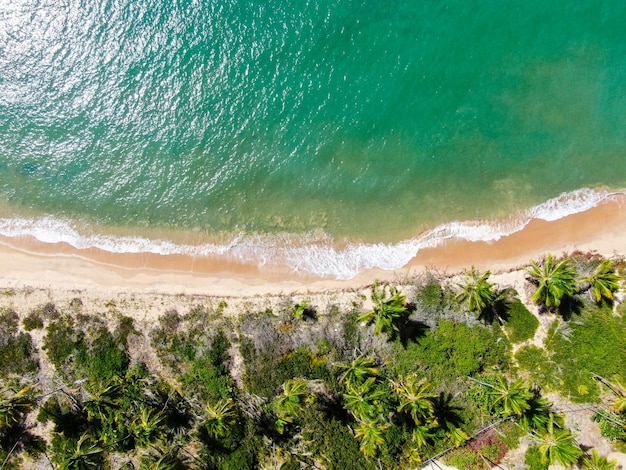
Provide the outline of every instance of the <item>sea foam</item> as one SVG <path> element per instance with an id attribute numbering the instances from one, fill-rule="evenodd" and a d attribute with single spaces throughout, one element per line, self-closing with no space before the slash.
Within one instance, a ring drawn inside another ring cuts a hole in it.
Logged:
<path id="1" fill-rule="evenodd" d="M 303 272 L 323 276 L 332 276 L 338 279 L 350 279 L 363 270 L 374 268 L 393 270 L 404 266 L 422 249 L 435 247 L 447 240 L 455 238 L 470 241 L 483 241 L 492 242 L 521 230 L 533 219 L 552 221 L 577 213 L 585 211 L 625 193 L 586 188 L 562 194 L 541 204 L 503 220 L 452 222 L 440 225 L 413 238 L 395 243 L 350 243 L 339 248 L 332 238 L 326 236 L 304 237 L 282 236 L 238 235 L 228 244 L 179 244 L 164 240 L 157 240 L 140 237 L 116 236 L 97 234 L 84 234 L 71 222 L 50 217 L 28 218 L 0 218 L 0 235 L 11 238 L 16 237 L 30 236 L 44 243 L 66 243 L 78 249 L 94 248 L 114 253 L 150 253 L 163 255 L 180 254 L 195 256 L 224 255 L 240 261 L 256 263 L 260 266 L 281 264 L 286 265 L 296 272 Z"/>

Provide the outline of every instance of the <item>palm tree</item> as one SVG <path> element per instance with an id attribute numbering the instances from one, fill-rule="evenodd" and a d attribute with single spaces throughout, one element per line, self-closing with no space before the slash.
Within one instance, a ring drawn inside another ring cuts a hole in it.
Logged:
<path id="1" fill-rule="evenodd" d="M 344 402 L 344 408 L 351 412 L 357 420 L 375 420 L 385 412 L 384 401 L 388 395 L 388 391 L 375 386 L 375 377 L 371 377 L 364 382 L 358 385 L 349 385 L 347 393 L 343 394 Z"/>
<path id="2" fill-rule="evenodd" d="M 338 368 L 346 370 L 340 377 L 340 382 L 346 384 L 346 386 L 362 384 L 364 380 L 370 377 L 375 377 L 379 376 L 379 370 L 375 367 L 376 363 L 376 359 L 373 357 L 367 357 L 359 356 L 349 364 L 334 363 L 333 365 Z"/>
<path id="3" fill-rule="evenodd" d="M 494 289 L 494 285 L 487 280 L 491 275 L 490 270 L 481 275 L 473 266 L 471 271 L 464 271 L 465 277 L 465 282 L 457 285 L 463 290 L 456 297 L 462 302 L 467 302 L 467 307 L 470 312 L 477 312 L 481 314 L 488 308 L 493 307 L 497 297 L 497 293 Z"/>
<path id="4" fill-rule="evenodd" d="M 385 430 L 390 426 L 377 420 L 364 419 L 366 420 L 359 420 L 357 425 L 354 428 L 354 435 L 356 439 L 360 441 L 360 449 L 367 459 L 375 457 L 380 446 L 384 445 L 384 439 L 383 435 Z"/>
<path id="5" fill-rule="evenodd" d="M 532 393 L 520 378 L 511 382 L 507 381 L 502 375 L 498 375 L 496 381 L 496 385 L 493 385 L 490 393 L 495 399 L 492 407 L 498 408 L 501 415 L 506 418 L 510 416 L 520 417 L 530 410 L 530 402 L 533 397 Z"/>
<path id="6" fill-rule="evenodd" d="M 180 447 L 176 446 L 166 449 L 152 446 L 152 452 L 142 458 L 140 462 L 140 469 L 145 470 L 175 470 L 187 468 L 180 459 L 178 455 Z"/>
<path id="7" fill-rule="evenodd" d="M 533 260 L 530 267 L 526 271 L 537 288 L 531 298 L 536 304 L 544 306 L 550 310 L 558 308 L 564 298 L 572 296 L 576 291 L 576 272 L 569 258 L 566 258 L 557 263 L 552 255 L 548 255 L 541 266 Z"/>
<path id="8" fill-rule="evenodd" d="M 411 374 L 396 382 L 391 383 L 398 396 L 399 404 L 396 410 L 400 413 L 407 413 L 411 418 L 416 426 L 420 426 L 426 423 L 432 422 L 434 409 L 433 398 L 428 392 L 432 385 L 424 381 L 424 379 L 419 380 L 415 374 Z"/>
<path id="9" fill-rule="evenodd" d="M 119 401 L 122 394 L 122 388 L 121 384 L 112 384 L 105 387 L 101 388 L 90 394 L 89 398 L 85 399 L 82 403 L 82 409 L 86 412 L 89 421 L 96 419 L 100 421 L 103 421 L 112 414 L 111 412 L 120 408 L 120 403 Z"/>
<path id="10" fill-rule="evenodd" d="M 99 469 L 103 467 L 103 449 L 99 447 L 94 443 L 90 443 L 90 439 L 87 434 L 83 434 L 73 448 L 68 448 L 67 443 L 64 448 L 65 454 L 59 467 L 60 470 L 82 470 Z"/>
<path id="11" fill-rule="evenodd" d="M 429 439 L 433 438 L 436 434 L 434 433 L 432 428 L 428 425 L 419 425 L 421 426 L 416 426 L 414 430 L 412 431 L 411 440 L 416 446 L 409 448 L 409 455 L 410 459 L 418 463 L 422 461 L 422 458 L 420 454 L 420 449 L 426 445 Z M 437 425 L 436 421 L 433 421 L 432 425 L 436 426 Z"/>
<path id="12" fill-rule="evenodd" d="M 300 379 L 289 379 L 283 385 L 283 393 L 274 401 L 273 405 L 277 418 L 275 422 L 276 430 L 282 435 L 287 425 L 292 423 L 296 416 L 302 409 L 305 402 L 311 400 L 313 396 L 308 392 L 307 381 Z"/>
<path id="13" fill-rule="evenodd" d="M 236 406 L 233 400 L 229 398 L 230 399 L 220 399 L 215 405 L 209 404 L 206 405 L 206 414 L 207 416 L 203 423 L 203 425 L 210 436 L 215 439 L 219 439 L 228 435 L 236 422 L 237 418 Z"/>
<path id="14" fill-rule="evenodd" d="M 550 414 L 547 427 L 540 433 L 533 433 L 532 437 L 539 445 L 539 451 L 542 457 L 542 462 L 550 465 L 559 464 L 568 468 L 574 465 L 582 455 L 582 451 L 575 442 L 574 437 L 571 432 L 556 422 L 554 414 Z"/>
<path id="15" fill-rule="evenodd" d="M 164 425 L 165 416 L 157 410 L 142 407 L 139 415 L 133 422 L 131 426 L 132 433 L 135 437 L 135 442 L 138 447 L 147 447 L 156 441 L 161 440 L 165 436 Z"/>
<path id="16" fill-rule="evenodd" d="M 530 408 L 517 418 L 519 426 L 526 432 L 542 430 L 546 428 L 551 414 L 552 403 L 546 399 L 535 395 L 528 403 Z"/>
<path id="17" fill-rule="evenodd" d="M 583 457 L 583 464 L 581 468 L 583 470 L 614 470 L 618 469 L 617 464 L 614 460 L 609 461 L 607 457 L 601 456 L 598 453 L 594 448 L 591 455 Z"/>
<path id="18" fill-rule="evenodd" d="M 384 284 L 381 288 L 377 281 L 372 288 L 371 298 L 374 306 L 372 310 L 360 316 L 357 320 L 368 324 L 375 323 L 374 334 L 379 334 L 385 331 L 397 332 L 398 328 L 395 321 L 408 311 L 405 306 L 406 298 L 396 287 L 390 287 L 390 297 L 387 296 L 387 292 L 388 284 Z"/>
<path id="19" fill-rule="evenodd" d="M 611 302 L 614 300 L 614 294 L 620 287 L 619 283 L 620 277 L 616 272 L 612 261 L 608 259 L 602 259 L 598 264 L 591 275 L 581 279 L 580 282 L 586 284 L 581 290 L 589 290 L 594 301 L 599 304 L 604 300 Z"/>
<path id="20" fill-rule="evenodd" d="M 0 394 L 0 428 L 13 426 L 19 423 L 22 419 L 24 415 L 28 413 L 34 404 L 34 400 L 29 395 L 30 387 L 26 386 L 9 397 L 5 395 L 5 393 Z"/>

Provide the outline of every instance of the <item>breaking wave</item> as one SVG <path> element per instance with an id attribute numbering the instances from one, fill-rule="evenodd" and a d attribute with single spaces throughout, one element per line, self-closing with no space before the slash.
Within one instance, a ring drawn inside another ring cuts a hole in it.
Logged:
<path id="1" fill-rule="evenodd" d="M 163 255 L 180 254 L 192 256 L 226 256 L 244 262 L 255 262 L 260 266 L 281 264 L 286 265 L 296 272 L 305 272 L 324 277 L 333 276 L 339 279 L 350 279 L 363 270 L 374 268 L 393 270 L 406 265 L 422 249 L 435 247 L 450 239 L 492 242 L 521 230 L 533 219 L 552 221 L 587 210 L 625 193 L 621 191 L 586 189 L 565 193 L 504 220 L 452 222 L 438 226 L 413 238 L 396 243 L 350 243 L 339 248 L 331 237 L 325 236 L 298 237 L 240 234 L 225 244 L 206 243 L 198 245 L 180 244 L 165 240 L 157 240 L 134 236 L 114 236 L 98 234 L 84 234 L 71 222 L 50 217 L 28 218 L 0 218 L 0 235 L 11 238 L 29 236 L 43 243 L 66 243 L 79 250 L 93 248 L 114 253 L 150 253 Z"/>

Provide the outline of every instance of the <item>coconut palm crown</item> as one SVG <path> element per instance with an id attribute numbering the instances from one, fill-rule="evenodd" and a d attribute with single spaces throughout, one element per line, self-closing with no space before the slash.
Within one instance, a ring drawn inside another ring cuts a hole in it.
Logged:
<path id="1" fill-rule="evenodd" d="M 476 312 L 480 313 L 492 306 L 498 296 L 494 289 L 494 285 L 488 281 L 491 274 L 489 270 L 481 275 L 474 267 L 469 271 L 464 271 L 465 279 L 463 283 L 458 284 L 462 290 L 457 297 L 461 302 L 467 302 L 467 307 L 470 312 Z"/>
<path id="2" fill-rule="evenodd" d="M 596 303 L 600 303 L 604 300 L 611 302 L 614 300 L 614 294 L 619 288 L 620 277 L 616 272 L 615 268 L 612 261 L 608 259 L 602 259 L 597 265 L 592 273 L 588 276 L 581 279 L 580 282 L 586 284 L 584 290 L 589 289 L 591 296 Z"/>
<path id="3" fill-rule="evenodd" d="M 532 261 L 526 271 L 531 278 L 531 282 L 535 283 L 537 287 L 531 298 L 536 304 L 544 306 L 550 310 L 558 308 L 564 298 L 572 296 L 576 291 L 576 280 L 577 274 L 569 257 L 557 262 L 552 255 L 548 255 L 542 264 Z"/>
<path id="4" fill-rule="evenodd" d="M 389 288 L 389 296 L 387 293 L 388 284 L 379 285 L 377 281 L 373 286 L 371 297 L 373 304 L 372 310 L 360 316 L 358 320 L 368 324 L 375 323 L 374 331 L 377 335 L 384 331 L 397 332 L 398 328 L 395 321 L 408 311 L 405 306 L 406 302 L 406 298 L 397 288 L 393 286 Z"/>

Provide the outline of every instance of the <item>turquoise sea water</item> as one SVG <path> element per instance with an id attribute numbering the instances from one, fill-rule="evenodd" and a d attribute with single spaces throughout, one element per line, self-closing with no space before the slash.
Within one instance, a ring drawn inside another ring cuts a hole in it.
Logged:
<path id="1" fill-rule="evenodd" d="M 0 224 L 1 234 L 39 233 L 41 239 L 62 239 L 89 246 L 84 227 L 123 227 L 126 233 L 141 235 L 147 230 L 178 229 L 206 235 L 206 249 L 264 261 L 282 245 L 298 245 L 305 252 L 280 256 L 308 258 L 291 262 L 294 268 L 339 275 L 335 262 L 357 263 L 352 271 L 371 265 L 396 266 L 423 231 L 464 221 L 501 219 L 539 207 L 555 216 L 568 204 L 579 208 L 603 198 L 580 188 L 626 188 L 626 2 L 619 0 L 543 1 L 490 1 L 240 0 L 68 0 L 64 1 L 14 0 L 0 5 L 0 196 L 7 214 Z M 315 261 L 320 243 L 335 246 L 339 240 L 359 248 L 361 255 L 332 248 L 336 261 Z M 106 242 L 107 249 L 128 250 L 129 237 Z M 388 261 L 372 262 L 382 248 L 384 242 Z M 152 240 L 159 250 L 183 250 Z M 144 250 L 152 241 L 141 239 Z"/>

